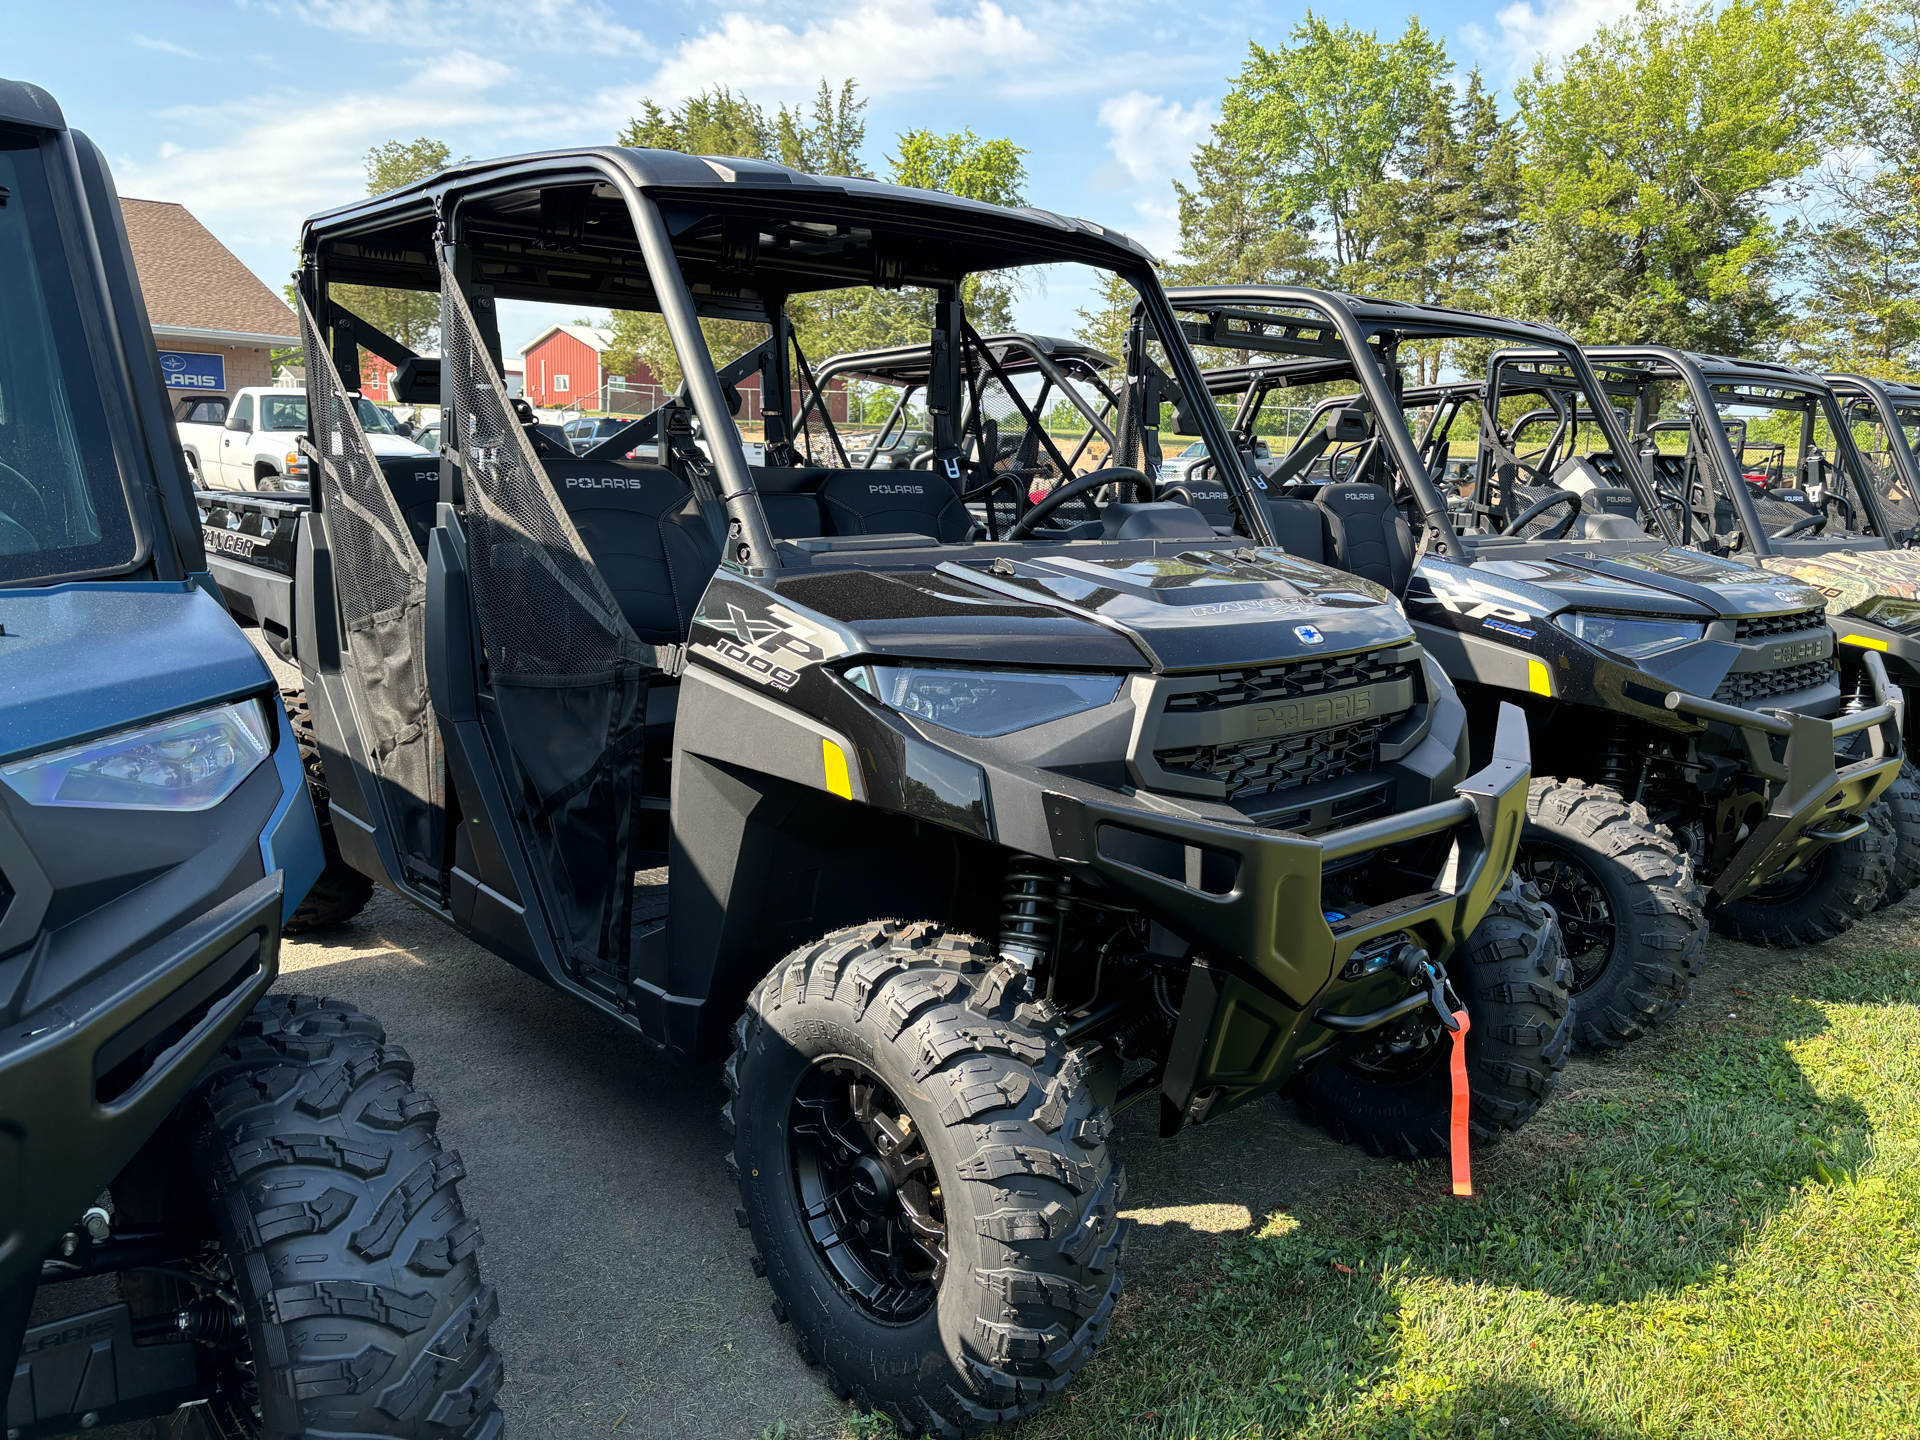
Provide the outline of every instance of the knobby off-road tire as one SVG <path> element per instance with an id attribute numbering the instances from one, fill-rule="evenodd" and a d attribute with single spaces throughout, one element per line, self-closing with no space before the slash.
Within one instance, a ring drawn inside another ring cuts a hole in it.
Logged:
<path id="1" fill-rule="evenodd" d="M 317 931 L 342 924 L 360 912 L 371 898 L 375 883 L 343 860 L 331 818 L 328 790 L 310 708 L 302 687 L 282 687 L 280 691 L 299 750 L 308 793 L 319 825 L 325 861 L 323 872 L 283 928 L 288 933 Z"/>
<path id="2" fill-rule="evenodd" d="M 1485 1147 L 1529 1120 L 1551 1093 L 1572 1047 L 1572 1023 L 1567 992 L 1569 972 L 1553 910 L 1512 876 L 1447 970 L 1471 1020 L 1467 1040 L 1471 1142 Z M 1347 1060 L 1324 1061 L 1308 1073 L 1292 1095 L 1303 1117 L 1345 1143 L 1360 1145 L 1374 1155 L 1411 1159 L 1448 1154 L 1452 1093 L 1449 1065 L 1452 1041 L 1443 1037 L 1404 1071 Z M 1415 1020 L 1433 1022 L 1431 1009 Z"/>
<path id="3" fill-rule="evenodd" d="M 1530 783 L 1527 818 L 1516 862 L 1516 875 L 1534 884 L 1557 913 L 1572 971 L 1570 991 L 1577 1045 L 1590 1050 L 1617 1048 L 1641 1037 L 1674 1014 L 1687 999 L 1705 956 L 1707 925 L 1691 862 L 1667 828 L 1653 822 L 1643 806 L 1628 801 L 1612 787 L 1575 780 L 1537 778 Z"/>
<path id="4" fill-rule="evenodd" d="M 1886 799 L 1877 799 L 1860 817 L 1869 823 L 1863 835 L 1826 847 L 1783 876 L 1738 901 L 1716 907 L 1709 915 L 1715 929 L 1726 936 L 1754 944 L 1793 948 L 1834 940 L 1882 905 L 1898 860 L 1895 818 Z"/>
<path id="5" fill-rule="evenodd" d="M 261 1001 L 202 1076 L 185 1112 L 196 1170 L 208 1195 L 245 1318 L 260 1432 L 267 1436 L 483 1437 L 501 1435 L 501 1361 L 487 1334 L 499 1310 L 495 1290 L 479 1276 L 479 1224 L 464 1214 L 456 1184 L 464 1173 L 459 1155 L 439 1145 L 435 1102 L 412 1088 L 413 1063 L 374 1020 L 342 1001 L 272 994 Z"/>
<path id="6" fill-rule="evenodd" d="M 1884 908 L 1902 899 L 1921 884 L 1921 785 L 1914 762 L 1908 760 L 1902 764 L 1896 780 L 1880 799 L 1887 809 L 1894 828 L 1894 849 L 1892 854 L 1890 879 L 1877 908 Z"/>
<path id="7" fill-rule="evenodd" d="M 958 1435 L 1030 1413 L 1074 1375 L 1106 1333 L 1121 1286 L 1123 1175 L 1105 1146 L 1110 1117 L 1087 1087 L 1088 1061 L 1053 1034 L 1059 1013 L 1028 998 L 1023 976 L 977 941 L 923 922 L 880 921 L 838 931 L 791 954 L 756 988 L 736 1029 L 724 1120 L 737 1139 L 729 1160 L 744 1202 L 738 1216 L 759 1249 L 754 1266 L 775 1288 L 775 1316 L 793 1327 L 802 1357 L 827 1369 L 835 1393 L 890 1416 L 904 1434 Z M 830 1249 L 857 1260 L 865 1238 L 822 1246 L 855 1202 L 806 1210 L 802 1197 L 843 1151 L 824 1152 L 812 1120 L 864 1078 L 884 1089 L 913 1142 L 924 1146 L 945 1231 L 946 1260 L 936 1286 L 920 1313 L 883 1321 L 828 1258 Z"/>

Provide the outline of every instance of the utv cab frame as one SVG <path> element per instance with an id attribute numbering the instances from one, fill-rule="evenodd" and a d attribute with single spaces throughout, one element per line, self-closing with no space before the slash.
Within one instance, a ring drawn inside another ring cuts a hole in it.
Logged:
<path id="1" fill-rule="evenodd" d="M 968 324 L 961 283 L 978 272 L 1075 261 L 1127 278 L 1167 334 L 1175 321 L 1138 245 L 1083 221 L 739 160 L 603 148 L 475 164 L 307 222 L 299 277 L 314 433 L 314 508 L 293 518 L 293 644 L 319 725 L 339 849 L 366 873 L 680 1061 L 724 1055 L 742 1208 L 782 1317 L 842 1393 L 941 1435 L 1025 1413 L 1066 1382 L 1105 1332 L 1119 1286 L 1121 1174 L 1106 1143 L 1114 1112 L 1150 1100 L 1168 1134 L 1281 1087 L 1309 1091 L 1338 1132 L 1409 1156 L 1447 1149 L 1453 1007 L 1467 1009 L 1477 1137 L 1519 1124 L 1546 1096 L 1566 1048 L 1553 915 L 1507 882 L 1529 774 L 1521 731 L 1509 724 L 1474 776 L 1454 695 L 1385 591 L 1278 551 L 1248 482 L 1231 477 L 1232 538 L 1123 464 L 1071 477 L 1034 503 L 971 399 L 1004 355 Z M 514 413 L 500 384 L 497 306 L 515 298 L 659 311 L 687 376 L 684 394 L 583 456 L 550 453 Z M 929 468 L 879 472 L 809 443 L 822 383 L 795 341 L 788 298 L 867 286 L 926 324 Z M 397 364 L 408 399 L 438 398 L 448 422 L 434 495 L 367 455 L 351 405 L 363 345 Z M 345 307 L 342 284 L 441 292 L 441 358 L 413 356 Z M 728 392 L 760 373 L 767 465 L 746 464 Z M 709 355 L 702 319 L 758 323 L 767 340 L 724 365 Z M 1178 344 L 1167 373 L 1199 393 L 1199 370 Z M 1234 455 L 1218 418 L 1203 432 L 1218 457 Z M 659 464 L 613 459 L 651 440 Z"/>

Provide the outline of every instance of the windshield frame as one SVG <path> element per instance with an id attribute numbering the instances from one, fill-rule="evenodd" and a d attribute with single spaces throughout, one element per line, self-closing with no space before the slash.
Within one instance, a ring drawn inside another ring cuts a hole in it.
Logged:
<path id="1" fill-rule="evenodd" d="M 0 140 L 11 154 L 36 156 L 37 168 L 31 183 L 44 185 L 44 214 L 37 205 L 26 209 L 27 224 L 55 342 L 59 348 L 77 426 L 97 418 L 115 483 L 106 486 L 90 465 L 83 469 L 90 499 L 102 523 L 101 547 L 113 543 L 115 552 L 55 570 L 37 564 L 31 573 L 14 573 L 0 556 L 0 588 L 32 588 L 128 574 L 150 563 L 154 552 L 152 518 L 142 500 L 155 483 L 146 477 L 131 411 L 132 365 L 120 328 L 114 321 L 110 290 L 80 184 L 81 164 L 71 133 L 0 123 Z M 159 373 L 149 334 L 144 366 Z M 167 418 L 171 453 L 178 454 L 170 414 Z M 34 551 L 27 556 L 49 557 L 61 552 Z"/>

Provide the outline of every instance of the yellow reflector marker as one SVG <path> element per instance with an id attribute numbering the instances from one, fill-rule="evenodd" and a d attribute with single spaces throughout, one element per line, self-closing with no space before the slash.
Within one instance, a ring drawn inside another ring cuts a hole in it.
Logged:
<path id="1" fill-rule="evenodd" d="M 825 786 L 828 791 L 844 799 L 853 799 L 847 757 L 838 745 L 824 737 L 821 742 L 824 768 Z"/>
<path id="2" fill-rule="evenodd" d="M 1532 693 L 1551 698 L 1553 693 L 1549 669 L 1541 660 L 1529 657 L 1528 662 L 1529 688 Z"/>
<path id="3" fill-rule="evenodd" d="M 1888 651 L 1888 643 L 1883 640 L 1856 635 L 1844 635 L 1839 638 L 1842 644 L 1858 646 L 1884 652 Z"/>

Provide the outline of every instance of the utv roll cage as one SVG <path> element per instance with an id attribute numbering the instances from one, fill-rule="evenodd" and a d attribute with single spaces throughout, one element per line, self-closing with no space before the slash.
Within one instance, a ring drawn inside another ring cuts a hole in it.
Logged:
<path id="1" fill-rule="evenodd" d="M 1152 258 L 1137 242 L 1089 222 L 1030 208 L 1012 210 L 945 194 L 844 177 L 820 178 L 756 160 L 710 159 L 665 151 L 596 147 L 461 165 L 402 190 L 321 213 L 303 225 L 300 288 L 340 374 L 357 378 L 359 346 L 396 365 L 399 399 L 446 403 L 436 361 L 420 356 L 329 296 L 342 284 L 436 291 L 442 254 L 499 368 L 498 301 L 516 299 L 659 311 L 682 358 L 686 396 L 709 441 L 730 531 L 724 564 L 758 575 L 779 568 L 774 539 L 742 454 L 726 391 L 733 369 L 714 366 L 700 319 L 766 323 L 772 333 L 738 377 L 760 369 L 771 461 L 796 436 L 787 398 L 811 380 L 782 306 L 790 296 L 853 285 L 925 288 L 935 293 L 928 392 L 936 468 L 952 483 L 962 480 L 963 346 L 982 343 L 962 314 L 958 285 L 968 273 L 1051 263 L 1084 263 L 1149 282 L 1141 302 L 1163 327 L 1175 323 L 1152 277 Z M 649 438 L 644 420 L 603 442 L 595 451 L 616 455 Z M 1244 483 L 1237 502 L 1254 539 L 1272 540 Z M 443 455 L 441 503 L 460 500 L 458 468 Z M 1174 358 L 1178 381 L 1200 391 L 1198 368 L 1184 353 Z M 1217 420 L 1206 438 L 1225 449 L 1229 439 Z M 878 241 L 870 221 L 888 221 Z"/>
<path id="2" fill-rule="evenodd" d="M 1878 424 L 1888 443 L 1885 466 L 1864 452 L 1881 472 L 1891 491 L 1898 491 L 1910 515 L 1921 510 L 1921 464 L 1914 449 L 1921 430 L 1916 429 L 1916 418 L 1921 416 L 1921 385 L 1839 373 L 1822 377 L 1836 395 L 1850 424 Z"/>
<path id="3" fill-rule="evenodd" d="M 1446 499 L 1434 479 L 1435 454 L 1426 431 L 1418 441 L 1401 420 L 1407 389 L 1397 358 L 1401 345 L 1426 340 L 1478 340 L 1547 349 L 1591 395 L 1600 387 L 1573 339 L 1549 326 L 1410 302 L 1377 300 L 1306 287 L 1179 287 L 1168 292 L 1169 305 L 1183 317 L 1180 330 L 1190 346 L 1246 351 L 1287 358 L 1287 362 L 1246 364 L 1208 372 L 1207 393 L 1223 394 L 1242 384 L 1267 390 L 1283 384 L 1321 383 L 1352 377 L 1360 386 L 1358 423 L 1368 414 L 1395 419 L 1376 428 L 1411 499 L 1426 521 L 1432 553 L 1458 560 L 1472 557 L 1475 540 L 1458 534 Z M 1131 323 L 1129 403 L 1157 404 L 1162 397 L 1182 404 L 1144 358 L 1152 324 L 1138 305 Z M 1621 477 L 1670 544 L 1674 538 L 1617 417 L 1601 419 L 1616 453 L 1622 457 Z M 1289 480 L 1313 462 L 1302 447 L 1325 448 L 1330 438 L 1316 433 L 1311 421 L 1300 442 L 1262 487 Z M 1250 416 L 1245 400 L 1237 428 Z M 1329 400 L 1316 415 L 1334 408 Z"/>
<path id="4" fill-rule="evenodd" d="M 1685 465 L 1707 470 L 1708 491 L 1718 489 L 1730 508 L 1751 555 L 1793 555 L 1831 548 L 1831 542 L 1799 539 L 1796 527 L 1807 528 L 1805 516 L 1771 531 L 1761 517 L 1727 422 L 1705 423 L 1729 405 L 1800 413 L 1800 460 L 1795 478 L 1800 487 L 1829 485 L 1827 471 L 1840 471 L 1840 493 L 1867 550 L 1889 546 L 1888 520 L 1834 393 L 1821 378 L 1783 365 L 1693 353 L 1657 346 L 1588 347 L 1585 353 L 1607 395 L 1628 403 L 1636 448 L 1651 468 L 1659 465 L 1653 439 L 1663 429 L 1685 427 L 1690 438 Z M 1543 387 L 1556 384 L 1542 352 L 1504 351 L 1492 358 L 1494 367 L 1533 367 Z M 1677 418 L 1656 415 L 1655 386 L 1662 381 L 1680 382 L 1686 393 L 1689 413 Z M 1838 452 L 1831 462 L 1820 456 L 1813 440 L 1818 419 L 1826 419 Z M 1692 538 L 1695 513 L 1692 504 L 1682 510 L 1685 543 Z M 1708 500 L 1707 524 L 1712 531 L 1712 500 Z"/>

